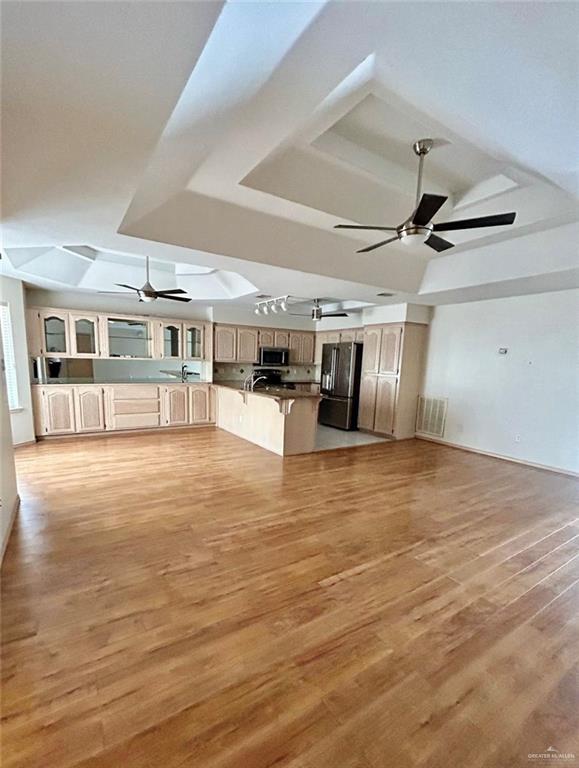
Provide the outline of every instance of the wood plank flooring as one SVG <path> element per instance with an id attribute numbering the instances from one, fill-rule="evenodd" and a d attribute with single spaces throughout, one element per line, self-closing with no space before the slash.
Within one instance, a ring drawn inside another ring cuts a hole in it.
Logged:
<path id="1" fill-rule="evenodd" d="M 3 768 L 449 768 L 508 768 L 531 765 L 528 756 L 551 747 L 579 755 L 579 484 L 574 479 L 419 441 L 381 444 L 282 459 L 217 429 L 44 443 L 17 451 L 22 509 L 3 567 Z"/>

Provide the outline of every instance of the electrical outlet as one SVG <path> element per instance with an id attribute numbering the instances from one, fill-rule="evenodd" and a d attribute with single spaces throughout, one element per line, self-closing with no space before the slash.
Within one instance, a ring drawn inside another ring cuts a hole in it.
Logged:
<path id="1" fill-rule="evenodd" d="M 516 434 L 515 437 L 515 441 L 516 443 L 520 443 L 521 441 L 521 436 L 520 434 Z"/>

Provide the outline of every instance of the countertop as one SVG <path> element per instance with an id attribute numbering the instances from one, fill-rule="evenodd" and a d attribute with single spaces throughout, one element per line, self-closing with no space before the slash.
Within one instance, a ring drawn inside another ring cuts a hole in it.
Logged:
<path id="1" fill-rule="evenodd" d="M 45 383 L 33 382 L 33 386 L 43 386 L 66 385 L 70 386 L 79 385 L 112 386 L 116 385 L 137 384 L 151 384 L 155 385 L 168 384 L 207 384 L 212 383 L 208 380 L 196 377 L 191 378 L 186 382 L 182 382 L 179 378 L 173 377 L 165 377 L 163 378 L 134 378 L 111 381 L 95 381 L 89 378 L 82 379 L 82 378 L 67 379 L 63 378 L 57 380 L 53 380 Z"/>
<path id="2" fill-rule="evenodd" d="M 267 388 L 257 388 L 254 390 L 247 390 L 246 394 L 272 398 L 278 400 L 290 400 L 308 398 L 320 398 L 319 394 L 314 393 L 301 390 L 296 390 L 284 388 L 269 387 Z M 244 393 L 243 384 L 239 382 L 213 382 L 213 386 L 235 390 Z"/>

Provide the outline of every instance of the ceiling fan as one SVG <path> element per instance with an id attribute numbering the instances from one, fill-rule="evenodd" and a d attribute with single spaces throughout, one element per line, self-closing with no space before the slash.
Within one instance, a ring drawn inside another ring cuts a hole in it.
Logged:
<path id="1" fill-rule="evenodd" d="M 348 317 L 347 313 L 343 311 L 328 312 L 324 312 L 323 309 L 320 305 L 320 299 L 314 299 L 313 301 L 314 305 L 311 311 L 311 319 L 314 321 L 318 321 L 323 318 L 330 317 Z M 299 313 L 288 313 L 295 316 L 310 317 L 310 315 L 303 314 Z"/>
<path id="2" fill-rule="evenodd" d="M 155 290 L 150 283 L 149 257 L 147 255 L 146 260 L 146 281 L 143 286 L 139 288 L 125 284 L 114 284 L 121 287 L 129 289 L 129 291 L 116 292 L 110 291 L 99 291 L 99 293 L 114 294 L 116 295 L 121 294 L 126 295 L 131 291 L 136 293 L 139 297 L 139 302 L 152 302 L 159 298 L 182 302 L 191 302 L 190 298 L 177 295 L 175 294 L 184 294 L 187 292 L 182 289 Z"/>
<path id="3" fill-rule="evenodd" d="M 447 196 L 426 193 L 422 194 L 422 180 L 424 159 L 433 147 L 435 143 L 433 139 L 422 139 L 414 142 L 413 149 L 419 160 L 417 188 L 415 209 L 408 219 L 396 227 L 337 224 L 334 228 L 343 229 L 389 231 L 396 233 L 393 237 L 361 249 L 356 253 L 365 253 L 398 240 L 406 244 L 412 243 L 423 242 L 431 248 L 438 252 L 454 247 L 454 244 L 433 233 L 484 227 L 489 227 L 513 224 L 516 216 L 515 212 L 485 216 L 442 223 L 433 223 L 432 219 L 447 200 Z"/>

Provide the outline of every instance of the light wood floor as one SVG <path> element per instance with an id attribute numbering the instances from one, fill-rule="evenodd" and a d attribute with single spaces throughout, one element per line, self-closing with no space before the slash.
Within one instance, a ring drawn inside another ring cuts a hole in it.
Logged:
<path id="1" fill-rule="evenodd" d="M 419 441 L 374 445 L 283 460 L 217 429 L 199 429 L 191 432 L 45 443 L 18 451 L 22 512 L 6 556 L 3 583 L 3 768 L 409 768 L 507 768 L 530 765 L 527 756 L 552 746 L 579 755 L 579 565 L 578 484 L 576 480 Z"/>

